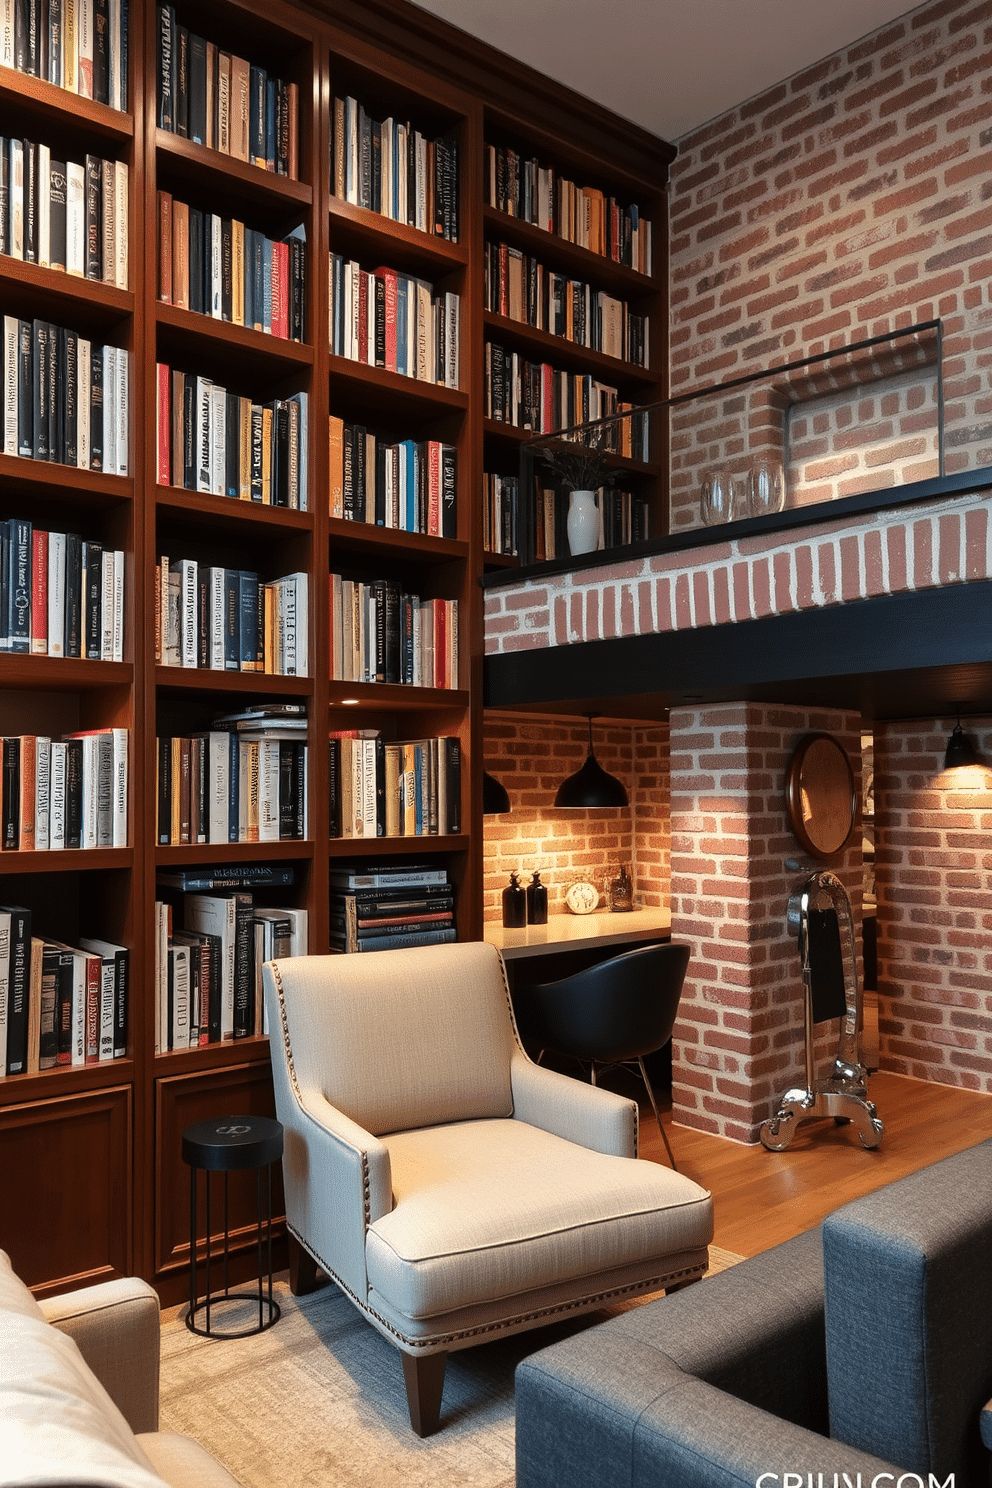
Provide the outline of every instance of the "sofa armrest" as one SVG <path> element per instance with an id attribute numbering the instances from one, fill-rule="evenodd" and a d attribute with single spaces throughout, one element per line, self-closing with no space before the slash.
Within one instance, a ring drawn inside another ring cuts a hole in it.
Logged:
<path id="1" fill-rule="evenodd" d="M 595 1087 L 535 1064 L 520 1052 L 513 1052 L 510 1071 L 514 1118 L 594 1151 L 609 1155 L 635 1157 L 637 1150 L 638 1113 L 635 1102 L 599 1087 Z"/>
<path id="2" fill-rule="evenodd" d="M 150 1432 L 158 1429 L 160 1348 L 160 1304 L 156 1292 L 143 1280 L 128 1278 L 99 1284 L 39 1301 L 46 1320 L 75 1341 L 84 1359 L 113 1400 L 135 1433 Z"/>

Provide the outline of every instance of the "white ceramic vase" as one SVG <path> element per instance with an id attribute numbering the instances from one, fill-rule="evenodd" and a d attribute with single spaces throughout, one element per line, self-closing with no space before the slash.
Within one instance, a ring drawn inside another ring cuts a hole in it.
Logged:
<path id="1" fill-rule="evenodd" d="M 591 490 L 575 490 L 570 493 L 570 501 L 567 519 L 567 535 L 571 555 L 577 555 L 593 551 L 598 547 L 599 533 L 599 514 L 596 502 L 595 492 Z"/>

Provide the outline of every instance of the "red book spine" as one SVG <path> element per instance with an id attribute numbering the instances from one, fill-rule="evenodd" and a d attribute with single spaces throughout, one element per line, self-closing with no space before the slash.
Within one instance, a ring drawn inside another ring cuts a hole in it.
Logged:
<path id="1" fill-rule="evenodd" d="M 441 459 L 441 446 L 439 441 L 427 441 L 428 467 L 428 488 L 427 533 L 433 536 L 440 535 Z"/>
<path id="2" fill-rule="evenodd" d="M 369 323 L 369 307 L 370 275 L 361 270 L 358 277 L 359 282 L 358 341 L 358 361 L 365 363 L 369 363 L 368 327 Z"/>
<path id="3" fill-rule="evenodd" d="M 432 685 L 436 688 L 443 688 L 447 686 L 447 647 L 446 608 L 444 599 L 436 599 L 432 601 L 433 615 L 433 678 Z"/>
<path id="4" fill-rule="evenodd" d="M 159 484 L 167 486 L 171 484 L 170 460 L 172 433 L 170 409 L 171 376 L 169 367 L 162 363 L 158 363 L 156 368 L 157 374 L 157 480 Z"/>
<path id="5" fill-rule="evenodd" d="M 398 297 L 397 272 L 387 267 L 378 267 L 374 274 L 382 279 L 384 287 L 385 366 L 389 371 L 397 372 L 397 303 Z"/>
<path id="6" fill-rule="evenodd" d="M 283 339 L 289 339 L 289 311 L 288 307 L 289 289 L 289 244 L 284 242 L 274 242 L 272 252 L 272 333 Z"/>
<path id="7" fill-rule="evenodd" d="M 102 969 L 100 958 L 91 955 L 87 960 L 86 1014 L 85 1063 L 95 1063 L 99 1061 Z"/>
<path id="8" fill-rule="evenodd" d="M 32 599 L 31 622 L 31 654 L 48 655 L 48 532 L 35 528 L 32 533 Z"/>

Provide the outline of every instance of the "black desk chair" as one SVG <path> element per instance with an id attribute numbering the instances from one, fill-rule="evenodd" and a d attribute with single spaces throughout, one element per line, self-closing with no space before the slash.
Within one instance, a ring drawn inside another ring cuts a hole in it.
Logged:
<path id="1" fill-rule="evenodd" d="M 537 1063 L 547 1054 L 572 1057 L 589 1065 L 592 1084 L 596 1084 L 597 1070 L 637 1061 L 673 1170 L 677 1168 L 643 1058 L 665 1046 L 671 1038 L 690 954 L 688 945 L 665 943 L 626 952 L 551 983 L 521 985 L 513 990 L 513 1005 L 519 1032 L 524 1044 L 538 1050 Z"/>

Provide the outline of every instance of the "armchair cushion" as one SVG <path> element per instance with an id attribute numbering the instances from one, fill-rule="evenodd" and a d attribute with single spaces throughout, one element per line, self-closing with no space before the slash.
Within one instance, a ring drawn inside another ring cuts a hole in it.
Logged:
<path id="1" fill-rule="evenodd" d="M 371 1224 L 367 1244 L 368 1271 L 374 1306 L 402 1314 L 405 1319 L 430 1319 L 473 1304 L 484 1304 L 529 1293 L 627 1266 L 654 1265 L 681 1252 L 705 1252 L 711 1233 L 711 1197 L 690 1180 L 656 1164 L 603 1155 L 516 1120 L 470 1122 L 391 1134 L 382 1139 L 390 1154 L 395 1208 Z"/>

